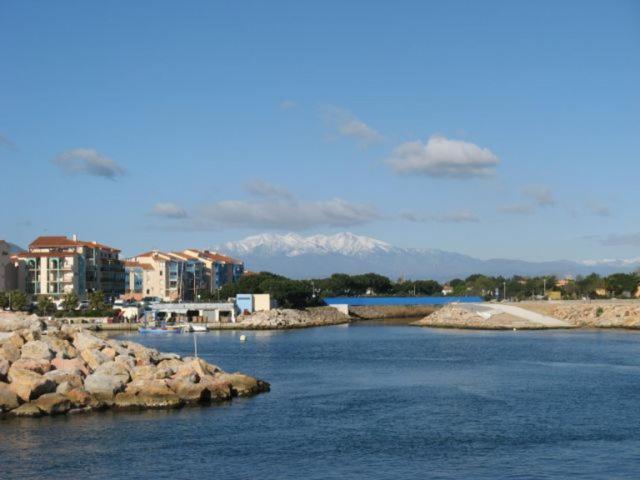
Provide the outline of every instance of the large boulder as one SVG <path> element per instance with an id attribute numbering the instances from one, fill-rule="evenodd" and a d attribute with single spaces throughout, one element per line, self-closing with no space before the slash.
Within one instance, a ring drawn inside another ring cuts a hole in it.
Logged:
<path id="1" fill-rule="evenodd" d="M 233 396 L 238 396 L 243 397 L 253 395 L 262 392 L 269 391 L 270 387 L 268 383 L 247 375 L 240 373 L 228 373 L 224 372 L 219 374 L 215 377 L 216 380 L 222 382 L 226 382 L 231 385 L 231 389 Z"/>
<path id="2" fill-rule="evenodd" d="M 10 389 L 8 384 L 0 382 L 0 412 L 3 413 L 16 408 L 19 406 L 19 400 L 17 395 Z"/>
<path id="3" fill-rule="evenodd" d="M 12 367 L 9 371 L 8 377 L 10 382 L 10 389 L 24 401 L 27 402 L 44 394 L 54 392 L 57 386 L 55 382 L 33 371 L 19 368 Z"/>
<path id="4" fill-rule="evenodd" d="M 173 353 L 169 353 L 159 352 L 156 351 L 153 356 L 153 360 L 155 363 L 159 363 L 166 360 L 181 360 L 181 356 L 177 354 Z"/>
<path id="5" fill-rule="evenodd" d="M 157 377 L 158 372 L 160 371 L 157 366 L 153 365 L 144 365 L 140 366 L 135 366 L 131 371 L 131 376 L 132 380 L 152 379 L 157 378 L 166 378 L 164 377 Z"/>
<path id="6" fill-rule="evenodd" d="M 135 394 L 142 393 L 157 395 L 173 394 L 174 392 L 170 389 L 165 380 L 161 379 L 139 379 L 130 382 L 126 387 L 126 392 Z"/>
<path id="7" fill-rule="evenodd" d="M 83 330 L 74 333 L 73 338 L 73 344 L 75 348 L 79 351 L 90 349 L 98 349 L 102 348 L 106 346 L 106 342 L 102 339 L 88 332 Z"/>
<path id="8" fill-rule="evenodd" d="M 98 349 L 85 349 L 80 352 L 80 356 L 86 363 L 92 371 L 98 368 L 102 364 L 106 362 L 110 361 L 110 359 Z"/>
<path id="9" fill-rule="evenodd" d="M 136 365 L 135 358 L 127 355 L 117 355 L 114 359 L 115 362 L 123 365 L 130 371 L 134 369 Z"/>
<path id="10" fill-rule="evenodd" d="M 114 360 L 117 355 L 117 351 L 113 348 L 109 346 L 107 346 L 101 350 L 103 354 L 107 356 L 110 360 Z"/>
<path id="11" fill-rule="evenodd" d="M 18 332 L 24 340 L 25 342 L 32 341 L 39 341 L 42 336 L 42 329 L 37 327 L 31 327 L 33 328 L 19 330 Z"/>
<path id="12" fill-rule="evenodd" d="M 161 369 L 166 369 L 171 371 L 173 376 L 184 364 L 184 362 L 178 359 L 168 359 L 158 362 L 157 367 Z"/>
<path id="13" fill-rule="evenodd" d="M 55 369 L 59 370 L 63 370 L 73 372 L 81 371 L 84 376 L 90 374 L 88 366 L 81 358 L 65 359 L 59 357 L 55 357 L 51 362 Z"/>
<path id="14" fill-rule="evenodd" d="M 199 383 L 209 389 L 211 402 L 218 402 L 230 400 L 234 395 L 230 383 L 220 380 L 216 377 L 210 376 L 205 376 L 200 379 Z"/>
<path id="15" fill-rule="evenodd" d="M 77 351 L 75 347 L 68 341 L 58 337 L 51 335 L 44 335 L 40 340 L 48 345 L 50 350 L 54 353 L 56 357 L 60 357 L 65 359 L 69 359 L 73 358 L 77 356 Z"/>
<path id="16" fill-rule="evenodd" d="M 100 374 L 119 377 L 124 383 L 128 382 L 130 379 L 130 375 L 129 370 L 126 365 L 112 361 L 108 361 L 101 364 L 94 370 L 94 374 Z"/>
<path id="17" fill-rule="evenodd" d="M 40 374 L 43 374 L 51 370 L 52 366 L 50 362 L 44 359 L 39 359 L 21 358 L 12 363 L 12 368 L 20 368 L 33 371 Z"/>
<path id="18" fill-rule="evenodd" d="M 41 396 L 35 401 L 35 405 L 45 414 L 52 415 L 63 414 L 69 411 L 72 407 L 72 403 L 70 399 L 59 393 L 49 393 Z"/>
<path id="19" fill-rule="evenodd" d="M 28 402 L 30 403 L 25 403 L 13 410 L 11 410 L 10 414 L 17 417 L 38 417 L 43 415 L 42 411 L 38 408 L 36 404 L 32 402 Z"/>
<path id="20" fill-rule="evenodd" d="M 149 380 L 137 380 L 133 381 L 127 385 L 125 392 L 117 395 L 114 401 L 116 406 L 120 408 L 175 408 L 181 406 L 183 403 L 182 399 L 170 388 L 164 380 L 158 379 L 153 379 Z"/>
<path id="21" fill-rule="evenodd" d="M 132 356 L 133 356 L 133 352 L 130 349 L 126 348 L 124 342 L 112 339 L 110 339 L 106 340 L 106 342 L 109 347 L 114 349 L 116 351 L 117 355 Z"/>
<path id="22" fill-rule="evenodd" d="M 65 388 L 62 390 L 66 391 L 76 388 L 79 388 L 83 386 L 83 379 L 82 374 L 79 370 L 75 372 L 67 370 L 53 370 L 44 374 L 44 377 L 49 379 L 55 382 L 57 386 L 56 390 L 59 391 L 58 388 L 63 384 L 65 384 Z"/>
<path id="23" fill-rule="evenodd" d="M 0 312 L 0 332 L 11 332 L 23 329 L 37 328 L 41 329 L 42 326 L 41 322 L 36 315 L 26 316 L 21 314 L 10 312 Z"/>
<path id="24" fill-rule="evenodd" d="M 4 344 L 0 348 L 0 357 L 5 359 L 11 363 L 19 359 L 21 355 L 20 348 L 13 343 L 9 342 Z"/>
<path id="25" fill-rule="evenodd" d="M 208 375 L 214 375 L 222 371 L 217 366 L 210 364 L 199 358 L 185 358 L 185 361 L 179 365 L 175 370 L 175 374 L 177 377 L 188 376 L 194 373 L 202 377 Z"/>
<path id="26" fill-rule="evenodd" d="M 16 347 L 21 348 L 25 342 L 21 335 L 16 331 L 12 332 L 0 332 L 0 345 L 3 345 L 7 343 L 13 343 Z"/>
<path id="27" fill-rule="evenodd" d="M 26 359 L 34 359 L 38 360 L 42 359 L 47 360 L 51 360 L 54 355 L 50 348 L 48 344 L 41 340 L 35 341 L 29 341 L 24 344 L 21 349 L 21 358 Z"/>
<path id="28" fill-rule="evenodd" d="M 86 377 L 84 384 L 85 390 L 100 400 L 111 400 L 118 393 L 124 390 L 125 386 L 125 382 L 120 375 L 115 376 L 99 373 L 95 373 Z"/>
<path id="29" fill-rule="evenodd" d="M 65 396 L 70 399 L 74 406 L 75 407 L 80 408 L 88 406 L 94 401 L 91 396 L 85 389 L 81 387 L 72 389 L 67 392 L 65 392 Z"/>
<path id="30" fill-rule="evenodd" d="M 205 404 L 212 402 L 212 395 L 210 387 L 211 385 L 206 382 L 200 383 L 198 378 L 198 383 L 194 382 L 190 377 L 181 377 L 167 380 L 167 384 L 185 403 L 192 404 L 198 403 Z M 230 394 L 228 387 L 226 391 Z"/>

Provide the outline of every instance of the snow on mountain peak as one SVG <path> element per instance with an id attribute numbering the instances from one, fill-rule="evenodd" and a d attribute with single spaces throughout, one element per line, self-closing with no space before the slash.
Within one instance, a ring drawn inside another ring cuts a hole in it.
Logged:
<path id="1" fill-rule="evenodd" d="M 305 237 L 294 233 L 282 234 L 268 233 L 250 236 L 242 240 L 226 243 L 220 246 L 220 250 L 236 255 L 249 254 L 259 251 L 262 255 L 284 255 L 292 257 L 307 254 L 340 254 L 348 256 L 354 256 L 367 255 L 379 251 L 387 252 L 393 249 L 390 244 L 370 237 L 360 236 L 347 232 L 330 235 L 316 235 Z"/>

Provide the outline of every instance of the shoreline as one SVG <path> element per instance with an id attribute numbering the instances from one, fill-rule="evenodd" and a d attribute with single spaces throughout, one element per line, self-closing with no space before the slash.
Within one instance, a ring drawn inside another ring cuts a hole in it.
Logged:
<path id="1" fill-rule="evenodd" d="M 640 330 L 640 300 L 628 300 L 558 301 L 537 301 L 486 303 L 465 303 L 440 306 L 410 305 L 388 306 L 350 306 L 348 316 L 332 307 L 316 307 L 303 310 L 287 309 L 276 309 L 239 317 L 236 323 L 216 322 L 202 323 L 211 331 L 268 331 L 300 329 L 388 319 L 417 319 L 407 324 L 429 328 L 466 329 L 473 330 L 561 330 L 600 329 Z M 140 324 L 110 323 L 82 324 L 84 328 L 98 332 L 121 331 L 137 331 Z"/>

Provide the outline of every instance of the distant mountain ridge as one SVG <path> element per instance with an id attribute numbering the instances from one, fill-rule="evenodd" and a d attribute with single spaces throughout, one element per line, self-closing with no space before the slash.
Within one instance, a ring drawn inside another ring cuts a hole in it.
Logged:
<path id="1" fill-rule="evenodd" d="M 284 234 L 265 234 L 250 236 L 242 240 L 227 242 L 214 248 L 219 251 L 244 260 L 247 268 L 253 271 L 269 271 L 293 278 L 315 278 L 327 276 L 333 273 L 344 273 L 353 274 L 373 272 L 394 278 L 428 278 L 443 281 L 458 277 L 463 278 L 475 273 L 490 275 L 556 275 L 562 277 L 569 275 L 584 275 L 594 272 L 605 275 L 616 272 L 628 272 L 640 267 L 640 258 L 621 260 L 590 260 L 581 262 L 565 260 L 542 262 L 532 262 L 508 259 L 496 259 L 482 260 L 466 255 L 434 249 L 402 248 L 377 239 L 345 232 L 332 235 L 315 235 L 305 237 L 294 233 Z"/>

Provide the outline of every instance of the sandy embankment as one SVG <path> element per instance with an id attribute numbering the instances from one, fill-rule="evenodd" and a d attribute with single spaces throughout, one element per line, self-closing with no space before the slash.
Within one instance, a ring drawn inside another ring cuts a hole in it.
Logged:
<path id="1" fill-rule="evenodd" d="M 520 302 L 514 305 L 539 313 L 563 320 L 577 327 L 592 328 L 617 328 L 640 329 L 640 300 L 597 300 L 593 301 L 558 301 L 536 302 Z"/>
<path id="2" fill-rule="evenodd" d="M 640 329 L 640 301 L 635 300 L 601 301 L 553 301 L 475 304 L 450 304 L 413 324 L 421 326 L 452 328 L 485 329 L 540 329 L 563 328 L 617 328 Z"/>
<path id="3" fill-rule="evenodd" d="M 574 328 L 567 322 L 553 318 L 511 305 L 470 303 L 468 304 L 450 304 L 443 307 L 432 314 L 412 324 L 429 327 L 496 330 Z"/>

